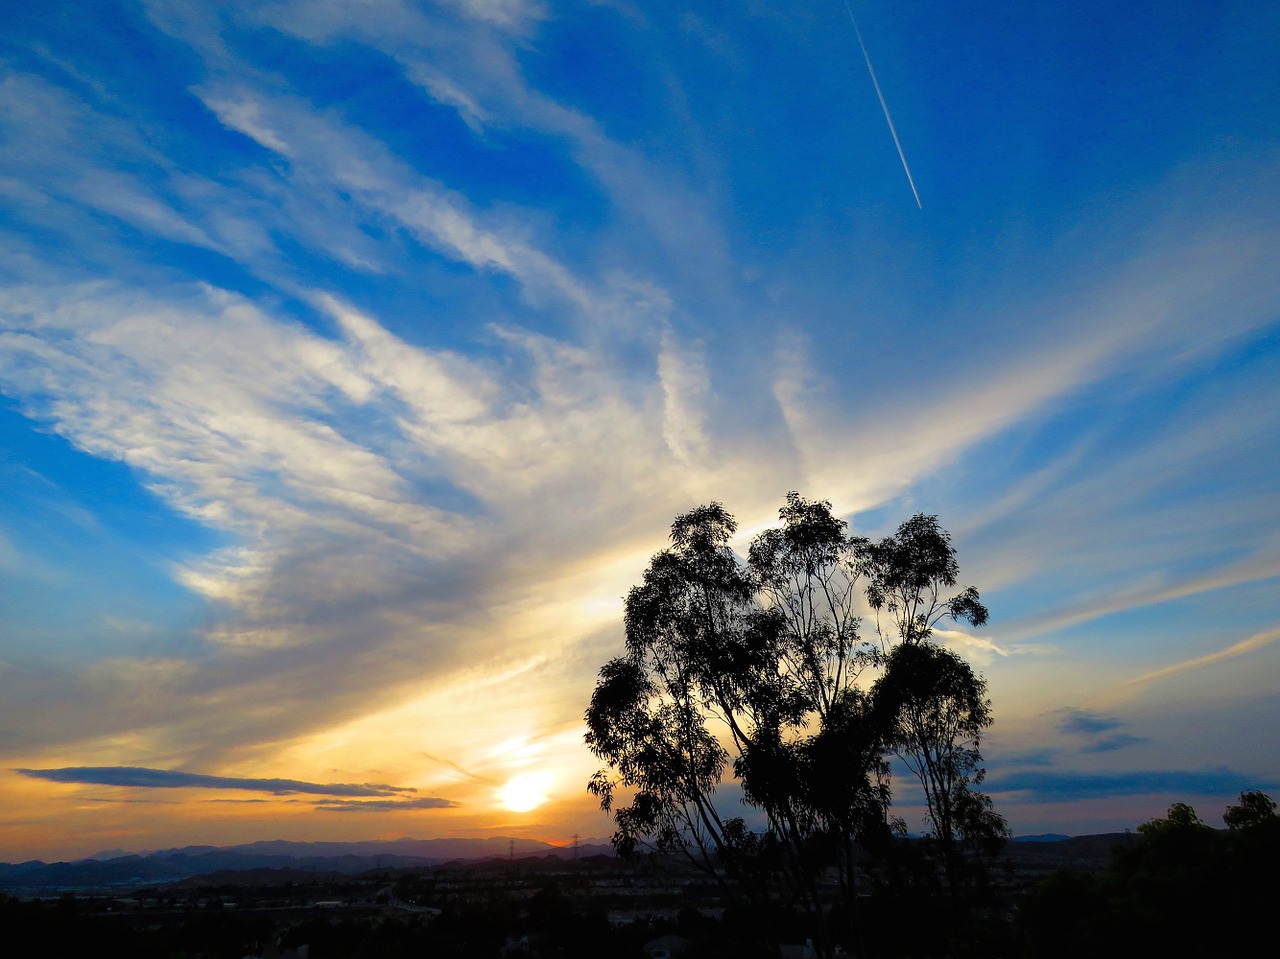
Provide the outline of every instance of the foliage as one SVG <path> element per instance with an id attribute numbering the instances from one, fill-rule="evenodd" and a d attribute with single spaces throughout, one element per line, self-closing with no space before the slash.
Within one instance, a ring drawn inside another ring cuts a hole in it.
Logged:
<path id="1" fill-rule="evenodd" d="M 1154 818 L 1138 826 L 1138 833 L 1155 835 L 1176 833 L 1182 831 L 1202 829 L 1208 828 L 1189 804 L 1178 802 L 1170 806 L 1166 818 Z"/>
<path id="2" fill-rule="evenodd" d="M 1256 828 L 1273 828 L 1277 825 L 1276 803 L 1270 797 L 1258 790 L 1241 792 L 1239 805 L 1230 805 L 1226 808 L 1223 818 L 1228 827 L 1233 830 Z"/>
<path id="3" fill-rule="evenodd" d="M 927 641 L 934 628 L 944 617 L 978 626 L 984 625 L 989 615 L 975 588 L 967 587 L 949 598 L 942 591 L 954 588 L 958 581 L 958 564 L 948 533 L 940 527 L 935 516 L 918 514 L 901 525 L 896 533 L 876 543 L 858 539 L 857 546 L 863 568 L 869 579 L 866 592 L 869 604 L 877 614 L 877 631 L 884 649 L 892 640 L 880 618 L 881 613 L 887 614 L 892 631 L 902 643 Z"/>
<path id="4" fill-rule="evenodd" d="M 1097 877 L 1070 870 L 1059 871 L 1024 896 L 1018 911 L 1019 929 L 1028 956 L 1037 959 L 1085 955 L 1103 957 L 1154 954 L 1207 958 L 1246 952 L 1271 933 L 1269 919 L 1274 896 L 1274 864 L 1280 851 L 1280 822 L 1270 798 L 1257 791 L 1241 794 L 1241 806 L 1228 806 L 1226 818 L 1230 821 L 1233 809 L 1270 814 L 1223 832 L 1206 826 L 1187 803 L 1175 803 L 1165 816 L 1140 825 L 1137 841 L 1114 849 L 1108 869 Z"/>
<path id="5" fill-rule="evenodd" d="M 815 876 L 822 867 L 835 866 L 849 923 L 856 926 L 855 839 L 885 836 L 903 827 L 889 817 L 889 754 L 905 758 L 925 790 L 933 830 L 946 852 L 948 880 L 957 884 L 964 841 L 975 850 L 1004 836 L 1003 822 L 974 788 L 981 780 L 979 734 L 991 720 L 984 684 L 961 658 L 930 642 L 933 628 L 944 618 L 981 625 L 988 615 L 972 587 L 947 596 L 959 573 L 950 539 L 932 516 L 915 516 L 879 543 L 849 535 L 826 501 L 809 501 L 791 492 L 779 513 L 780 525 L 753 538 L 744 563 L 730 548 L 737 524 L 721 504 L 712 503 L 675 518 L 670 548 L 656 554 L 625 602 L 626 655 L 605 663 L 586 714 L 588 747 L 607 764 L 587 786 L 616 821 L 615 846 L 625 854 L 644 844 L 687 856 L 753 905 L 762 922 L 777 894 L 802 909 L 815 925 L 820 950 L 856 930 L 827 930 Z M 727 770 L 765 824 L 758 832 L 717 804 L 717 790 Z M 862 610 L 875 611 L 877 643 L 860 635 Z M 630 802 L 617 803 L 622 788 Z"/>
<path id="6" fill-rule="evenodd" d="M 989 821 L 990 805 L 971 788 L 983 779 L 979 746 L 982 732 L 992 721 L 985 681 L 976 676 L 965 661 L 949 650 L 922 641 L 897 646 L 887 658 L 885 672 L 872 689 L 873 700 L 890 718 L 891 742 L 923 786 L 934 836 L 943 841 L 984 838 L 993 830 L 1001 832 L 1000 824 Z"/>

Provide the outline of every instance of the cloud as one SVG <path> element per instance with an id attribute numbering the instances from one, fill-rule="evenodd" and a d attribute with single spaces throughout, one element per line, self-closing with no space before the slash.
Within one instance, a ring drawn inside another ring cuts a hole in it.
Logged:
<path id="1" fill-rule="evenodd" d="M 500 342 L 516 367 L 500 378 L 496 363 L 410 345 L 369 316 L 317 292 L 314 302 L 336 323 L 329 338 L 225 290 L 183 285 L 140 291 L 102 284 L 12 288 L 0 298 L 0 379 L 28 413 L 92 455 L 125 462 L 170 506 L 231 538 L 228 546 L 182 559 L 175 575 L 214 610 L 193 660 L 163 654 L 82 664 L 71 674 L 51 671 L 0 709 L 21 711 L 45 694 L 77 702 L 57 723 L 21 724 L 25 735 L 49 739 L 130 729 L 160 729 L 184 761 L 227 761 L 217 750 L 291 735 L 334 722 L 492 656 L 517 659 L 532 650 L 566 647 L 600 618 L 587 609 L 601 589 L 612 610 L 627 581 L 601 580 L 601 571 L 628 578 L 657 545 L 674 512 L 713 493 L 709 474 L 692 473 L 669 447 L 661 384 L 655 374 L 638 390 L 599 353 L 524 331 L 507 331 Z M 553 525 L 542 522 L 549 503 L 573 504 Z M 731 501 L 736 481 L 714 489 Z"/>
<path id="2" fill-rule="evenodd" d="M 1051 714 L 1057 717 L 1056 725 L 1059 732 L 1085 740 L 1079 749 L 1083 753 L 1108 753 L 1149 742 L 1147 738 L 1116 731 L 1127 724 L 1118 717 L 1102 715 L 1089 710 L 1072 707 L 1064 707 Z"/>
<path id="3" fill-rule="evenodd" d="M 496 787 L 500 784 L 494 779 L 476 773 L 446 758 L 433 755 L 423 751 L 422 756 L 433 762 L 445 766 L 468 780 L 482 784 Z"/>
<path id="4" fill-rule="evenodd" d="M 711 390 L 702 344 L 680 345 L 670 328 L 664 328 L 658 358 L 658 376 L 662 386 L 664 398 L 663 435 L 669 448 L 676 457 L 692 466 L 706 462 L 709 452 L 709 441 L 706 432 L 706 421 L 711 399 Z"/>
<path id="5" fill-rule="evenodd" d="M 1196 657 L 1142 674 L 1126 682 L 1121 688 L 1124 693 L 1136 693 L 1147 686 L 1184 673 L 1201 669 L 1237 657 L 1249 654 L 1266 647 L 1280 640 L 1280 626 L 1260 632 L 1224 648 L 1208 654 Z"/>
<path id="6" fill-rule="evenodd" d="M 1009 431 L 1042 423 L 1090 389 L 1137 391 L 1131 379 L 1141 369 L 1145 391 L 1159 388 L 1166 378 L 1178 379 L 1192 356 L 1201 359 L 1270 328 L 1275 319 L 1267 306 L 1280 296 L 1280 284 L 1263 265 L 1264 250 L 1275 243 L 1274 228 L 1250 220 L 1234 225 L 1244 233 L 1245 260 L 1236 257 L 1225 233 L 1230 227 L 1212 214 L 1196 211 L 1197 228 L 1173 236 L 1150 226 L 1107 274 L 1084 286 L 1089 293 L 1066 298 L 1060 303 L 1026 303 L 1024 309 L 1040 319 L 990 351 L 961 343 L 947 367 L 965 371 L 964 355 L 983 367 L 982 377 L 934 371 L 927 390 L 903 393 L 887 387 L 882 402 L 864 385 L 852 410 L 843 384 L 827 372 L 821 353 L 805 333 L 787 331 L 780 348 L 773 390 L 811 482 L 845 510 L 868 510 L 902 495 L 927 476 L 938 476 Z M 1078 504 L 1087 514 L 1151 488 L 1153 461 L 1170 470 L 1169 480 L 1196 468 L 1183 421 L 1168 423 L 1160 442 L 1140 456 L 1112 455 L 1082 491 Z M 1276 417 L 1271 387 L 1260 383 L 1250 399 L 1262 420 L 1239 416 L 1233 397 L 1221 400 L 1211 422 L 1190 437 L 1200 445 L 1217 443 L 1224 454 L 1236 450 L 1241 433 L 1257 438 Z M 1078 517 L 1056 516 L 1042 528 L 1019 515 L 1018 535 L 1034 537 L 1038 551 L 1016 558 L 1015 574 L 1041 568 L 1062 552 L 1064 544 L 1091 534 Z M 1138 508 L 1119 518 L 1141 543 L 1150 526 L 1148 513 Z M 1050 629 L 1051 614 L 1012 634 L 1013 638 L 1031 637 Z M 1196 325 L 1195 317 L 1227 317 L 1226 326 Z M 858 435 L 858 444 L 832 443 L 833 436 Z M 1040 497 L 1040 508 L 1058 505 L 1055 499 Z"/>
<path id="7" fill-rule="evenodd" d="M 198 96 L 226 127 L 243 133 L 290 164 L 289 176 L 306 192 L 320 186 L 331 194 L 341 193 L 366 213 L 366 219 L 385 219 L 407 228 L 414 236 L 442 254 L 480 270 L 496 270 L 516 278 L 532 296 L 552 291 L 586 313 L 594 313 L 596 298 L 568 268 L 534 244 L 497 224 L 486 224 L 465 197 L 411 171 L 377 140 L 296 98 L 267 94 L 245 86 L 213 82 L 196 90 Z"/>
<path id="8" fill-rule="evenodd" d="M 1117 589 L 1114 585 L 1105 595 L 1089 595 L 1065 608 L 1045 610 L 1031 618 L 1010 624 L 1005 634 L 1017 642 L 1080 625 L 1119 613 L 1163 604 L 1241 585 L 1280 578 L 1280 555 L 1274 542 L 1263 540 L 1243 559 L 1221 563 L 1208 572 L 1199 572 L 1173 577 L 1160 576 L 1156 581 L 1132 581 L 1136 574 L 1130 567 L 1130 580 Z M 1008 558 L 1009 563 L 1017 564 L 1017 546 Z M 1102 558 L 1107 565 L 1118 565 L 1122 560 Z M 1120 522 L 1133 521 L 1131 516 L 1122 518 Z M 1241 504 L 1246 512 L 1251 504 Z"/>
<path id="9" fill-rule="evenodd" d="M 943 628 L 935 628 L 933 632 L 937 639 L 963 651 L 977 663 L 985 665 L 992 662 L 996 657 L 1005 658 L 1011 655 L 1043 653 L 1045 648 L 1031 644 L 1005 646 L 988 636 L 977 635 L 960 630 Z"/>
<path id="10" fill-rule="evenodd" d="M 268 229 L 284 225 L 276 204 L 256 191 L 175 168 L 169 157 L 152 145 L 166 136 L 137 118 L 115 114 L 110 101 L 83 100 L 39 75 L 9 70 L 0 72 L 0 166 L 20 178 L 0 180 L 0 193 L 7 194 L 20 221 L 25 220 L 36 235 L 51 233 L 67 237 L 67 248 L 126 273 L 139 268 L 123 251 L 137 235 L 215 252 L 257 268 L 277 261 Z M 45 249 L 41 258 L 59 259 L 59 252 Z M 40 144 L 40 149 L 20 148 L 22 144 Z M 22 236 L 21 230 L 10 237 L 11 242 Z"/>
<path id="11" fill-rule="evenodd" d="M 343 812 L 396 812 L 423 809 L 457 808 L 460 804 L 449 800 L 433 797 L 425 797 L 406 800 L 322 800 L 315 803 L 313 807 L 320 811 Z"/>
<path id="12" fill-rule="evenodd" d="M 534 0 L 443 0 L 450 5 L 455 6 L 469 16 L 515 32 L 527 32 L 532 24 L 548 16 L 548 9 L 545 3 Z"/>
<path id="13" fill-rule="evenodd" d="M 236 778 L 141 767 L 112 766 L 108 767 L 68 767 L 53 769 L 15 769 L 21 775 L 56 782 L 147 788 L 189 788 L 241 790 L 265 792 L 277 795 L 308 794 L 335 796 L 387 796 L 415 792 L 415 789 L 379 784 L 363 784 L 315 783 L 286 779 Z M 446 800 L 415 800 L 430 802 L 448 804 Z"/>
<path id="14" fill-rule="evenodd" d="M 1035 767 L 1048 767 L 1054 765 L 1059 754 L 1057 750 L 1046 748 L 1042 748 L 1027 751 L 1011 753 L 992 753 L 991 762 L 1003 768 L 1030 766 Z"/>
<path id="15" fill-rule="evenodd" d="M 1014 772 L 994 771 L 986 778 L 986 786 L 995 794 L 1019 794 L 1008 797 L 1010 801 L 1044 803 L 1102 799 L 1109 797 L 1154 794 L 1172 794 L 1185 796 L 1231 794 L 1247 788 L 1255 788 L 1257 777 L 1227 769 L 1130 771 L 1117 773 L 1070 771 L 1041 771 L 1028 769 Z M 1280 780 L 1271 780 L 1261 784 L 1261 788 L 1275 788 Z"/>
<path id="16" fill-rule="evenodd" d="M 1091 737 L 1114 730 L 1123 725 L 1123 721 L 1116 717 L 1106 717 L 1090 711 L 1073 707 L 1065 707 L 1056 711 L 1055 715 L 1060 716 L 1056 727 L 1065 734 Z"/>
<path id="17" fill-rule="evenodd" d="M 1081 748 L 1081 752 L 1088 753 L 1104 753 L 1117 751 L 1132 746 L 1140 745 L 1149 742 L 1148 738 L 1123 733 L 1099 738 Z"/>
<path id="18" fill-rule="evenodd" d="M 663 162 L 610 136 L 604 125 L 588 113 L 538 90 L 526 77 L 512 33 L 535 27 L 545 11 L 540 4 L 455 1 L 468 14 L 456 19 L 441 8 L 413 8 L 401 3 L 388 4 L 376 18 L 346 4 L 309 0 L 285 0 L 255 11 L 247 19 L 318 44 L 358 43 L 394 59 L 407 79 L 442 105 L 456 110 L 464 123 L 496 143 L 520 145 L 528 133 L 558 141 L 574 164 L 603 188 L 611 204 L 647 245 L 656 242 L 671 280 L 696 297 L 699 291 L 728 292 L 732 267 L 727 240 L 707 198 L 707 181 L 719 172 L 699 159 L 700 131 L 673 106 L 685 100 L 678 76 L 665 68 L 659 42 L 650 45 L 636 68 L 655 71 L 668 93 L 663 99 L 684 134 L 666 143 L 666 152 L 685 146 L 686 162 Z M 612 231 L 609 242 L 630 245 L 630 237 Z M 593 14 L 608 15 L 599 7 Z"/>

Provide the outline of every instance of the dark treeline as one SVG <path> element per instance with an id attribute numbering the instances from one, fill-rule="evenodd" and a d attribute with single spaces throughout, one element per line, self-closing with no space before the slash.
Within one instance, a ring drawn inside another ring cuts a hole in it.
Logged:
<path id="1" fill-rule="evenodd" d="M 288 897 L 344 892 L 331 884 L 268 890 L 225 887 L 200 888 L 186 904 L 161 898 L 156 909 L 129 908 L 111 896 L 29 901 L 0 897 L 0 919 L 9 942 L 28 944 L 47 955 L 130 956 L 140 959 L 242 959 L 247 956 L 320 959 L 395 959 L 422 956 L 477 959 L 572 959 L 602 956 L 641 959 L 659 938 L 682 959 L 734 959 L 759 953 L 758 920 L 741 903 L 721 898 L 714 885 L 691 883 L 692 870 L 673 859 L 653 858 L 630 864 L 593 856 L 582 863 L 498 863 L 352 878 L 343 907 L 329 910 L 286 905 Z M 1212 828 L 1181 802 L 1113 848 L 1109 865 L 1091 872 L 1065 867 L 1027 887 L 1026 877 L 997 866 L 968 928 L 965 952 L 1009 959 L 1158 955 L 1195 958 L 1240 954 L 1270 934 L 1280 843 L 1280 819 L 1269 796 L 1249 791 L 1225 811 L 1226 829 Z M 901 849 L 916 860 L 871 867 L 862 897 L 866 955 L 888 959 L 919 959 L 957 954 L 946 892 L 926 877 L 927 850 L 907 842 Z M 809 915 L 778 902 L 770 922 L 792 956 L 813 933 Z M 621 906 L 634 913 L 625 924 L 609 921 Z M 217 895 L 238 900 L 240 908 L 226 908 Z"/>
<path id="2" fill-rule="evenodd" d="M 442 959 L 514 956 L 535 957 L 643 956 L 643 943 L 651 937 L 648 928 L 611 929 L 602 909 L 581 903 L 575 907 L 551 883 L 527 902 L 499 892 L 472 900 L 448 903 L 436 913 L 411 914 L 385 906 L 379 909 L 285 909 L 252 911 L 201 906 L 157 916 L 154 912 L 123 909 L 111 898 L 64 896 L 60 901 L 25 901 L 0 895 L 0 919 L 8 942 L 22 944 L 49 956 L 106 957 L 129 956 L 133 959 L 271 959 L 420 959 L 425 955 Z"/>
<path id="3" fill-rule="evenodd" d="M 1214 957 L 1249 954 L 1274 937 L 1274 911 L 1279 883 L 1276 871 L 1280 856 L 1280 822 L 1274 801 L 1260 791 L 1248 791 L 1224 813 L 1227 830 L 1213 828 L 1200 820 L 1193 808 L 1181 802 L 1170 808 L 1166 817 L 1140 825 L 1137 843 L 1115 847 L 1109 867 L 1099 874 L 1063 868 L 1022 897 L 1016 914 L 1022 953 L 1031 959 L 1157 955 L 1185 957 Z"/>

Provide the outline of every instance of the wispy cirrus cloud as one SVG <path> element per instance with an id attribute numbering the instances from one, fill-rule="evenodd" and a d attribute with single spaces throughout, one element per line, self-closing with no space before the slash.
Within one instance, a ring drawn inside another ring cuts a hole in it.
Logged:
<path id="1" fill-rule="evenodd" d="M 1191 356 L 1206 357 L 1271 329 L 1275 320 L 1270 306 L 1280 295 L 1280 283 L 1261 265 L 1278 239 L 1272 226 L 1251 216 L 1234 224 L 1210 209 L 1188 210 L 1198 227 L 1190 232 L 1160 224 L 1142 227 L 1120 263 L 1090 285 L 1086 294 L 1023 304 L 1023 309 L 1042 320 L 1010 336 L 999 350 L 985 349 L 986 343 L 959 343 L 945 370 L 935 371 L 927 391 L 880 404 L 873 395 L 849 410 L 843 382 L 820 362 L 821 344 L 791 329 L 782 335 L 773 390 L 808 476 L 846 509 L 868 509 L 906 493 L 921 476 L 935 475 L 1012 428 L 1038 423 L 1089 389 L 1130 390 L 1127 381 L 1140 369 L 1146 390 L 1178 377 Z M 1202 427 L 1192 431 L 1171 423 L 1149 448 L 1107 458 L 1105 467 L 1081 484 L 1095 499 L 1079 501 L 1085 509 L 1139 494 L 1154 479 L 1169 479 L 1192 468 L 1192 447 L 1232 449 L 1240 435 L 1259 436 L 1260 422 L 1235 415 L 1232 402 L 1218 397 L 1220 406 L 1199 411 Z M 1065 523 L 1019 525 L 1019 534 L 1035 537 L 1039 555 L 1028 555 L 1020 569 L 1030 569 L 1061 549 L 1044 544 L 1053 537 L 1087 535 L 1087 529 Z M 1259 382 L 1249 398 L 1265 422 L 1276 419 L 1269 389 Z M 831 444 L 830 437 L 853 431 L 861 438 L 858 446 Z M 982 377 L 964 376 L 965 357 L 983 368 Z M 1222 325 L 1203 326 L 1196 319 L 1222 318 Z M 1140 511 L 1118 518 L 1137 524 Z M 1239 248 L 1229 238 L 1231 229 L 1239 230 Z M 1066 342 L 1056 339 L 1060 330 L 1071 330 Z M 1154 474 L 1148 472 L 1155 461 L 1163 470 Z M 1018 631 L 1019 640 L 1039 634 Z"/>
<path id="2" fill-rule="evenodd" d="M 268 96 L 250 87 L 216 83 L 196 89 L 197 94 L 223 124 L 244 134 L 291 164 L 290 175 L 313 190 L 322 183 L 365 209 L 367 219 L 385 219 L 411 231 L 421 242 L 478 270 L 497 270 L 516 278 L 531 295 L 557 294 L 585 313 L 594 313 L 596 298 L 569 269 L 535 245 L 507 230 L 483 224 L 479 215 L 462 196 L 429 179 L 414 174 L 379 143 L 356 128 L 317 112 L 303 101 L 282 95 Z"/>
<path id="3" fill-rule="evenodd" d="M 171 158 L 152 144 L 157 131 L 139 119 L 116 114 L 109 98 L 87 100 L 41 76 L 9 68 L 0 72 L 0 130 L 5 134 L 0 143 L 0 189 L 18 215 L 28 220 L 37 232 L 55 232 L 73 236 L 79 253 L 126 270 L 120 247 L 138 234 L 211 251 L 246 264 L 274 260 L 275 249 L 268 230 L 282 221 L 270 199 L 176 167 Z M 43 162 L 44 150 L 57 152 L 58 164 Z M 43 150 L 33 151 L 19 145 L 41 143 Z"/>
<path id="4" fill-rule="evenodd" d="M 323 293 L 313 298 L 338 335 L 324 336 L 227 291 L 183 286 L 139 291 L 93 283 L 49 292 L 35 286 L 11 289 L 0 305 L 0 373 L 32 417 L 48 423 L 80 449 L 128 464 L 171 507 L 233 538 L 233 545 L 185 558 L 175 574 L 216 610 L 193 661 L 176 656 L 90 662 L 70 676 L 51 673 L 26 687 L 33 701 L 69 684 L 82 708 L 99 716 L 93 733 L 160 726 L 214 763 L 219 748 L 304 732 L 314 723 L 340 722 L 380 695 L 427 683 L 486 655 L 523 656 L 575 640 L 574 609 L 583 603 L 577 584 L 598 565 L 601 536 L 631 529 L 639 562 L 674 511 L 713 493 L 710 482 L 733 458 L 702 475 L 688 473 L 690 426 L 671 434 L 671 406 L 697 417 L 696 379 L 683 372 L 679 394 L 665 395 L 657 376 L 635 397 L 601 354 L 525 331 L 508 331 L 502 341 L 525 369 L 518 377 L 498 377 L 496 363 L 410 345 L 368 316 Z M 571 522 L 549 528 L 538 519 L 548 497 L 576 504 Z M 64 723 L 29 728 L 37 736 L 59 737 L 78 724 L 69 712 Z M 508 618 L 495 630 L 493 610 L 524 608 L 532 627 Z M 635 494 L 655 476 L 666 476 L 660 496 Z M 681 343 L 667 342 L 664 364 L 680 364 Z M 252 359 L 237 356 L 251 342 Z M 547 586 L 562 575 L 566 588 Z"/>
<path id="5" fill-rule="evenodd" d="M 449 800 L 432 797 L 413 798 L 415 799 L 393 800 L 374 799 L 370 800 L 320 800 L 314 804 L 315 808 L 323 811 L 340 812 L 373 812 L 390 813 L 424 809 L 456 808 L 459 804 Z"/>
<path id="6" fill-rule="evenodd" d="M 529 78 L 521 57 L 531 49 L 511 39 L 534 27 L 551 10 L 535 4 L 511 4 L 512 13 L 493 14 L 486 4 L 389 5 L 378 18 L 370 18 L 342 3 L 285 0 L 254 10 L 248 19 L 320 45 L 355 41 L 394 60 L 408 80 L 445 107 L 454 109 L 475 132 L 493 137 L 530 132 L 562 142 L 575 165 L 596 182 L 625 221 L 639 226 L 646 243 L 656 242 L 664 252 L 665 273 L 686 295 L 697 296 L 699 290 L 725 294 L 731 289 L 733 268 L 728 242 L 707 189 L 720 172 L 703 157 L 701 133 L 677 108 L 687 98 L 678 75 L 667 68 L 657 44 L 647 47 L 648 57 L 636 67 L 653 73 L 672 93 L 663 100 L 676 123 L 684 124 L 683 136 L 666 144 L 668 151 L 678 150 L 680 161 L 663 161 L 618 138 L 587 110 L 542 91 Z M 649 24 L 644 17 L 598 7 L 590 12 L 598 18 L 626 20 L 631 26 L 661 33 L 666 27 L 661 18 Z M 611 230 L 610 244 L 630 244 L 629 238 Z M 459 18 L 448 16 L 449 7 L 464 7 L 470 15 Z"/>
<path id="7" fill-rule="evenodd" d="M 1121 688 L 1125 694 L 1133 695 L 1150 685 L 1175 676 L 1218 664 L 1224 661 L 1256 652 L 1280 640 L 1280 627 L 1260 632 L 1216 651 L 1144 673 L 1124 683 Z"/>

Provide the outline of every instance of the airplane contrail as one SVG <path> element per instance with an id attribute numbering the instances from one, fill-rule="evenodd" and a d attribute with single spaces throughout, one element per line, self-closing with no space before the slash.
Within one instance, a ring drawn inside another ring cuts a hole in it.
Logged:
<path id="1" fill-rule="evenodd" d="M 497 786 L 498 782 L 490 778 L 470 771 L 458 764 L 446 758 L 439 757 L 431 754 L 424 751 L 420 751 L 421 755 L 432 761 L 446 766 L 466 777 L 474 781 L 487 785 Z"/>
<path id="2" fill-rule="evenodd" d="M 923 209 L 911 172 L 872 64 L 851 6 L 849 0 L 845 0 L 845 6 L 855 31 L 856 36 L 896 148 L 918 208 Z"/>

